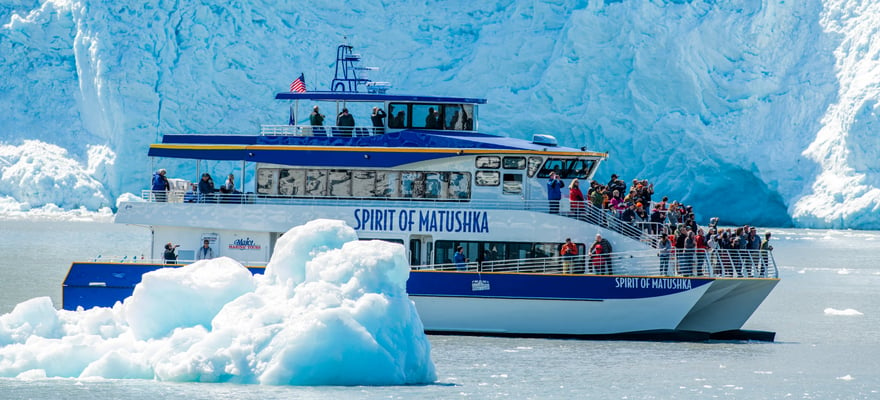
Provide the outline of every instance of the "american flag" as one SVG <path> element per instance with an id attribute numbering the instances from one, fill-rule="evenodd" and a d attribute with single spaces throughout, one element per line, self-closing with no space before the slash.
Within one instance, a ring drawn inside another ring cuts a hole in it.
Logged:
<path id="1" fill-rule="evenodd" d="M 301 75 L 290 84 L 290 92 L 306 92 L 306 87 L 304 77 L 304 76 L 301 72 Z"/>

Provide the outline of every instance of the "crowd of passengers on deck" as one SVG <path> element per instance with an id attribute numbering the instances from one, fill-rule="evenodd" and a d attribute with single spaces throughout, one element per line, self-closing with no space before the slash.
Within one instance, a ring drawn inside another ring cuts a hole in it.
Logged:
<path id="1" fill-rule="evenodd" d="M 570 216 L 576 218 L 593 222 L 614 229 L 616 223 L 627 224 L 638 229 L 621 231 L 626 235 L 636 231 L 634 239 L 638 239 L 643 235 L 653 238 L 651 243 L 660 250 L 660 274 L 665 275 L 749 277 L 766 276 L 769 258 L 771 232 L 767 232 L 762 236 L 757 233 L 757 229 L 748 225 L 732 228 L 718 228 L 718 218 L 711 218 L 706 231 L 696 223 L 692 206 L 669 200 L 665 195 L 658 203 L 653 201 L 654 185 L 647 180 L 634 178 L 628 192 L 626 182 L 613 173 L 607 185 L 592 180 L 586 194 L 581 191 L 578 180 L 574 179 L 569 185 Z M 558 201 L 561 180 L 552 173 L 548 182 L 548 197 L 551 201 L 550 213 L 559 213 L 558 206 L 554 207 L 554 201 Z M 597 253 L 609 253 L 594 243 L 588 253 L 594 260 Z"/>

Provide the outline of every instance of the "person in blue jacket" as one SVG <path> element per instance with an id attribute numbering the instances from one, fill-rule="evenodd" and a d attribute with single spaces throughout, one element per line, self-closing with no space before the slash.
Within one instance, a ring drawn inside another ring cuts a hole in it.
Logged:
<path id="1" fill-rule="evenodd" d="M 458 246 L 453 256 L 453 262 L 455 263 L 457 271 L 467 271 L 467 264 L 468 260 L 465 256 L 463 252 L 463 246 Z"/>
<path id="2" fill-rule="evenodd" d="M 559 214 L 559 202 L 561 198 L 561 190 L 564 186 L 564 183 L 555 172 L 551 172 L 549 178 L 547 185 L 548 189 L 548 193 L 549 207 L 550 213 Z"/>
<path id="3" fill-rule="evenodd" d="M 157 202 L 165 202 L 167 198 L 167 194 L 170 189 L 170 185 L 168 180 L 166 176 L 166 169 L 159 169 L 153 176 L 151 189 Z"/>

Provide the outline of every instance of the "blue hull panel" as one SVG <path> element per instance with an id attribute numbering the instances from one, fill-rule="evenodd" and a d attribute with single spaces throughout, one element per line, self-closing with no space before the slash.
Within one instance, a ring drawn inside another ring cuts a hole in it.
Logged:
<path id="1" fill-rule="evenodd" d="M 710 278 L 635 277 L 578 275 L 515 274 L 425 271 L 412 271 L 407 284 L 407 292 L 413 296 L 531 299 L 598 301 L 614 299 L 636 299 L 663 296 L 695 289 L 714 280 Z M 73 310 L 77 308 L 110 307 L 130 296 L 144 274 L 167 266 L 162 264 L 90 263 L 73 263 L 63 285 L 62 301 L 64 310 Z M 251 273 L 262 273 L 264 268 L 250 267 Z"/>

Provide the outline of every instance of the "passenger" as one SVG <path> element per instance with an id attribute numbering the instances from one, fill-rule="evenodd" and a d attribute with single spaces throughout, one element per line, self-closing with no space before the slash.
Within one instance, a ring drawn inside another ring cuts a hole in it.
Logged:
<path id="1" fill-rule="evenodd" d="M 378 107 L 373 107 L 372 111 L 371 120 L 376 134 L 380 134 L 384 133 L 384 118 L 386 117 L 386 113 L 382 109 Z"/>
<path id="2" fill-rule="evenodd" d="M 600 184 L 596 183 L 591 189 L 589 197 L 591 207 L 589 208 L 590 218 L 594 223 L 606 224 L 604 209 L 607 199 L 604 186 Z"/>
<path id="3" fill-rule="evenodd" d="M 347 108 L 343 108 L 339 115 L 338 115 L 336 124 L 340 129 L 340 134 L 344 136 L 352 136 L 353 127 L 355 126 L 355 121 L 353 117 L 349 112 Z"/>
<path id="4" fill-rule="evenodd" d="M 585 220 L 586 216 L 584 206 L 584 198 L 583 194 L 579 188 L 579 182 L 577 178 L 574 178 L 569 186 L 570 208 L 573 216 L 580 220 Z"/>
<path id="5" fill-rule="evenodd" d="M 205 260 L 214 258 L 213 250 L 210 246 L 210 243 L 208 239 L 203 240 L 203 246 L 199 250 L 197 254 L 197 260 Z"/>
<path id="6" fill-rule="evenodd" d="M 466 257 L 463 252 L 463 246 L 457 246 L 456 251 L 453 257 L 453 261 L 455 264 L 457 271 L 467 271 L 467 262 L 469 261 Z"/>
<path id="7" fill-rule="evenodd" d="M 660 231 L 663 224 L 665 220 L 665 213 L 662 209 L 658 207 L 653 209 L 650 215 L 650 232 L 653 234 L 658 234 Z"/>
<path id="8" fill-rule="evenodd" d="M 195 183 L 191 183 L 190 186 L 189 190 L 185 193 L 184 198 L 184 202 L 189 203 L 193 203 L 197 201 L 198 197 L 197 190 L 197 186 Z"/>
<path id="9" fill-rule="evenodd" d="M 429 107 L 428 111 L 428 115 L 426 117 L 425 128 L 430 129 L 442 129 L 442 124 L 441 124 L 439 111 L 435 110 L 433 107 Z"/>
<path id="10" fill-rule="evenodd" d="M 618 190 L 614 190 L 609 201 L 610 206 L 614 216 L 621 219 L 622 214 L 627 208 L 627 204 L 623 200 Z"/>
<path id="11" fill-rule="evenodd" d="M 153 176 L 151 189 L 155 199 L 158 202 L 166 202 L 168 193 L 170 190 L 170 184 L 166 176 L 166 169 L 159 169 Z"/>
<path id="12" fill-rule="evenodd" d="M 687 276 L 694 276 L 694 270 L 693 270 L 696 253 L 696 245 L 694 232 L 688 229 L 684 244 L 684 252 L 680 258 L 681 266 L 682 264 L 681 271 L 682 275 Z"/>
<path id="13" fill-rule="evenodd" d="M 405 127 L 406 123 L 406 113 L 402 111 L 398 111 L 396 116 L 392 116 L 388 120 L 388 128 L 401 128 Z"/>
<path id="14" fill-rule="evenodd" d="M 324 118 L 325 120 L 325 115 L 321 114 L 319 111 L 319 106 L 315 105 L 313 108 L 313 112 L 310 115 L 310 124 L 313 126 L 323 126 Z"/>
<path id="15" fill-rule="evenodd" d="M 629 204 L 627 209 L 624 210 L 621 215 L 621 219 L 625 222 L 630 223 L 634 223 L 636 219 L 636 205 L 634 204 Z"/>
<path id="16" fill-rule="evenodd" d="M 598 233 L 594 242 L 589 249 L 590 259 L 590 273 L 602 275 L 606 274 L 605 262 L 604 257 L 605 252 L 603 246 L 603 237 Z"/>
<path id="17" fill-rule="evenodd" d="M 209 173 L 203 173 L 198 185 L 200 203 L 208 200 L 208 198 L 213 196 L 213 194 L 216 190 L 213 181 Z"/>
<path id="18" fill-rule="evenodd" d="M 578 254 L 578 249 L 576 245 L 572 242 L 570 238 L 566 238 L 561 250 L 560 254 L 563 258 L 563 265 L 562 274 L 576 273 L 575 272 L 572 267 L 572 263 L 574 259 Z"/>
<path id="19" fill-rule="evenodd" d="M 669 276 L 669 260 L 670 254 L 672 247 L 667 235 L 661 235 L 660 240 L 658 246 L 659 250 L 660 264 L 660 275 L 665 276 Z"/>
<path id="20" fill-rule="evenodd" d="M 455 130 L 461 130 L 463 124 L 461 123 L 460 118 L 460 113 L 458 110 L 454 111 L 449 124 L 446 129 Z"/>
<path id="21" fill-rule="evenodd" d="M 622 199 L 626 190 L 626 184 L 622 179 L 618 179 L 618 177 L 616 174 L 612 174 L 610 180 L 607 185 L 607 189 L 609 193 L 612 193 L 612 196 Z M 617 196 L 614 195 L 614 191 L 617 191 Z"/>
<path id="22" fill-rule="evenodd" d="M 176 264 L 178 257 L 174 250 L 180 245 L 174 245 L 170 242 L 165 245 L 164 258 L 166 264 Z"/>
<path id="23" fill-rule="evenodd" d="M 764 277 L 767 271 L 769 260 L 769 252 L 773 250 L 773 246 L 770 243 L 771 233 L 766 231 L 765 235 L 765 239 L 761 243 L 760 247 L 761 257 L 761 267 L 759 271 L 758 276 Z"/>
<path id="24" fill-rule="evenodd" d="M 227 178 L 226 182 L 221 186 L 220 191 L 221 193 L 225 193 L 227 194 L 236 192 L 235 191 L 234 174 L 230 173 Z"/>
<path id="25" fill-rule="evenodd" d="M 549 212 L 555 214 L 559 214 L 559 202 L 561 198 L 561 188 L 564 187 L 564 181 L 554 172 L 550 172 L 549 180 L 547 184 L 548 190 Z"/>

